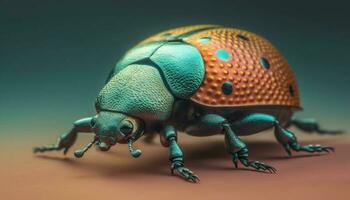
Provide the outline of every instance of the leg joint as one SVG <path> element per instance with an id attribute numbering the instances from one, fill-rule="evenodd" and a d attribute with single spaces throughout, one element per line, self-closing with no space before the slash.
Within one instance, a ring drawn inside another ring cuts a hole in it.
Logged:
<path id="1" fill-rule="evenodd" d="M 169 142 L 169 141 L 174 140 L 176 141 L 177 139 L 177 133 L 174 127 L 172 126 L 166 126 L 164 129 L 164 135 L 165 139 Z"/>

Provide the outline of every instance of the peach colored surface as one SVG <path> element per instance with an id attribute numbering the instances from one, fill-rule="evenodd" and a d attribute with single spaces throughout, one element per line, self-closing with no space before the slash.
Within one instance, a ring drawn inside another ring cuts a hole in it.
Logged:
<path id="1" fill-rule="evenodd" d="M 328 155 L 318 154 L 311 155 L 303 153 L 295 153 L 293 158 L 287 158 L 285 153 L 270 133 L 264 133 L 243 138 L 247 143 L 250 149 L 252 159 L 257 159 L 269 163 L 278 169 L 277 174 L 268 174 L 246 169 L 234 169 L 229 156 L 225 151 L 222 137 L 218 136 L 205 138 L 197 138 L 181 135 L 179 140 L 185 153 L 185 160 L 188 167 L 199 175 L 202 181 L 198 184 L 192 184 L 170 175 L 167 154 L 167 150 L 160 145 L 158 141 L 151 145 L 147 145 L 142 142 L 137 142 L 136 145 L 143 150 L 143 155 L 137 159 L 132 158 L 129 154 L 125 145 L 117 145 L 109 152 L 102 152 L 92 149 L 81 159 L 74 158 L 72 154 L 74 150 L 87 142 L 90 136 L 85 135 L 80 137 L 77 143 L 66 158 L 59 152 L 54 152 L 38 155 L 33 155 L 30 148 L 34 145 L 48 143 L 55 141 L 54 134 L 44 137 L 31 138 L 27 137 L 15 142 L 19 137 L 14 136 L 1 142 L 1 154 L 2 159 L 0 173 L 1 181 L 0 189 L 1 199 L 49 200 L 60 199 L 92 199 L 96 200 L 105 199 L 121 199 L 125 200 L 138 199 L 175 199 L 179 200 L 190 199 L 276 199 L 280 200 L 299 199 L 324 200 L 322 199 L 350 200 L 350 136 L 337 136 L 333 137 L 312 135 L 297 133 L 302 143 L 314 143 L 329 144 L 336 147 L 336 152 Z"/>
<path id="2" fill-rule="evenodd" d="M 205 62 L 205 77 L 203 82 L 199 89 L 194 93 L 190 99 L 198 103 L 210 106 L 225 106 L 232 107 L 262 105 L 271 105 L 288 106 L 300 108 L 299 92 L 296 80 L 292 69 L 281 53 L 268 41 L 263 37 L 247 31 L 231 28 L 216 28 L 194 34 L 188 37 L 186 41 L 194 46 L 200 51 Z M 228 81 L 233 84 L 233 93 L 228 95 L 220 92 L 223 83 Z M 226 61 L 218 58 L 217 53 L 218 50 L 223 50 L 227 52 L 230 58 Z M 261 59 L 265 59 L 269 64 L 268 70 L 264 68 L 261 63 Z M 200 38 L 211 38 L 211 43 L 204 43 L 200 42 Z"/>

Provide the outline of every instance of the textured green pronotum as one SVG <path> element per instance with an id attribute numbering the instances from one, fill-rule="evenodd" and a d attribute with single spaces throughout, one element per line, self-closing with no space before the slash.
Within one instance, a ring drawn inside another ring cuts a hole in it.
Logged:
<path id="1" fill-rule="evenodd" d="M 125 113 L 144 119 L 153 120 L 165 120 L 170 116 L 174 99 L 172 95 L 166 87 L 161 77 L 159 72 L 156 68 L 146 65 L 133 64 L 125 68 L 116 75 L 111 78 L 110 80 L 101 91 L 97 99 L 97 104 L 102 110 L 106 110 Z"/>

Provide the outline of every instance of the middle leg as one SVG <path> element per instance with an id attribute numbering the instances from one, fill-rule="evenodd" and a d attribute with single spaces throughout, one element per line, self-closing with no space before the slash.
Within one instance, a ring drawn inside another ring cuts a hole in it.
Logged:
<path id="1" fill-rule="evenodd" d="M 234 163 L 235 167 L 238 167 L 238 161 L 247 167 L 251 167 L 257 170 L 262 170 L 272 172 L 276 172 L 275 168 L 272 167 L 259 161 L 253 161 L 248 159 L 248 149 L 245 143 L 239 138 L 231 127 L 230 123 L 223 117 L 219 115 L 215 114 L 208 114 L 202 116 L 195 121 L 190 123 L 188 127 L 185 130 L 185 132 L 191 135 L 196 136 L 207 136 L 219 133 L 219 132 L 224 133 L 225 137 L 226 148 L 229 154 L 231 154 L 233 163 Z"/>

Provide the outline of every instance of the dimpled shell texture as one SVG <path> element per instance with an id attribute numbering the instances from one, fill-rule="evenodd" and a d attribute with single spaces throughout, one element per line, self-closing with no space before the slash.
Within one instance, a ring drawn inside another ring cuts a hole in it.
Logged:
<path id="1" fill-rule="evenodd" d="M 97 98 L 97 107 L 102 110 L 110 110 L 129 114 L 140 118 L 149 120 L 151 121 L 164 120 L 168 118 L 174 101 L 174 98 L 164 85 L 161 77 L 157 69 L 153 67 L 134 64 L 135 65 L 130 65 L 111 78 L 111 79 L 104 87 Z M 146 81 L 139 81 L 141 80 L 148 80 Z"/>
<path id="2" fill-rule="evenodd" d="M 221 27 L 216 25 L 198 25 L 177 28 L 168 30 L 155 35 L 141 42 L 144 43 L 173 39 L 181 39 L 197 48 L 201 54 L 205 64 L 205 77 L 199 89 L 192 95 L 191 100 L 199 104 L 208 106 L 229 107 L 260 106 L 286 106 L 300 109 L 300 104 L 299 93 L 297 83 L 291 68 L 287 62 L 274 46 L 267 40 L 255 34 L 239 29 Z M 184 37 L 179 37 L 182 35 L 187 35 Z"/>
<path id="3" fill-rule="evenodd" d="M 230 28 L 218 28 L 200 32 L 188 37 L 186 41 L 199 49 L 204 60 L 206 70 L 205 79 L 201 86 L 191 98 L 194 102 L 211 106 L 246 106 L 269 105 L 287 106 L 291 107 L 300 108 L 299 93 L 297 83 L 291 68 L 287 62 L 274 46 L 265 39 L 255 34 L 242 30 Z"/>

